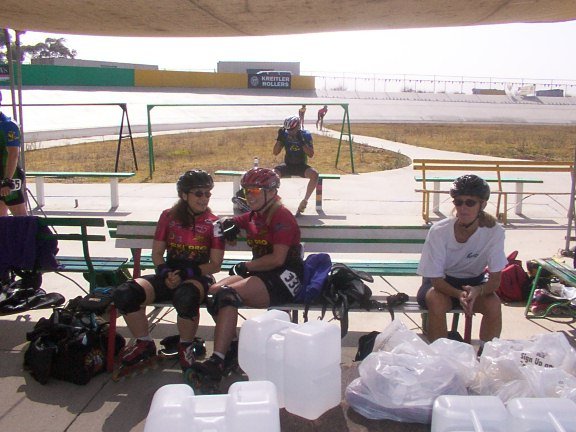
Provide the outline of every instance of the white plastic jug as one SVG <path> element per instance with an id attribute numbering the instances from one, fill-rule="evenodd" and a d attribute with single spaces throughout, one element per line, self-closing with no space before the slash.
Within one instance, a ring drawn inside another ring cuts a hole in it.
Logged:
<path id="1" fill-rule="evenodd" d="M 514 432 L 568 432 L 576 431 L 576 403 L 568 399 L 560 398 L 514 398 L 507 403 L 507 407 L 510 414 L 511 422 L 511 426 L 510 430 Z"/>
<path id="2" fill-rule="evenodd" d="M 253 382 L 238 382 L 231 385 L 228 394 L 222 395 L 215 395 L 195 396 L 192 388 L 184 384 L 178 384 L 166 385 L 157 390 L 152 401 L 150 410 L 146 422 L 144 432 L 252 432 L 258 430 L 280 432 L 279 408 L 277 402 L 277 393 L 273 383 L 266 381 L 255 381 Z"/>
<path id="3" fill-rule="evenodd" d="M 502 401 L 497 396 L 473 396 L 443 395 L 436 398 L 433 405 L 431 432 L 518 432 L 514 429 L 508 429 L 508 412 Z"/>
<path id="4" fill-rule="evenodd" d="M 317 320 L 297 325 L 290 322 L 287 314 L 277 310 L 271 310 L 257 317 L 244 321 L 240 332 L 239 347 L 239 364 L 251 380 L 267 380 L 276 384 L 279 407 L 285 407 L 289 412 L 308 419 L 315 419 L 341 402 L 341 347 L 340 330 L 337 325 Z"/>
<path id="5" fill-rule="evenodd" d="M 244 321 L 240 330 L 238 359 L 240 367 L 248 376 L 251 381 L 263 380 L 267 380 L 266 355 L 266 345 L 269 338 L 274 334 L 286 328 L 296 326 L 296 324 L 291 323 L 288 313 L 278 310 L 269 310 L 262 314 L 253 318 Z"/>
<path id="6" fill-rule="evenodd" d="M 342 399 L 341 388 L 341 334 L 338 325 L 316 320 L 304 323 L 288 330 L 285 335 L 284 358 L 284 402 L 287 411 L 313 421 L 328 410 L 340 404 Z"/>

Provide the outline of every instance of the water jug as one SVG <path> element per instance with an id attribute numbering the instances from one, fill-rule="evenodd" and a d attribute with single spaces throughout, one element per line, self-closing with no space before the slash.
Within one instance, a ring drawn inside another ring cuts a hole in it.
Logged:
<path id="1" fill-rule="evenodd" d="M 255 381 L 253 382 L 238 382 L 231 385 L 228 394 L 222 395 L 201 395 L 195 396 L 192 388 L 184 384 L 176 384 L 166 385 L 157 390 L 153 398 L 150 410 L 147 417 L 144 432 L 251 432 L 258 430 L 280 432 L 279 409 L 277 402 L 277 393 L 273 383 L 266 381 Z"/>
<path id="2" fill-rule="evenodd" d="M 328 410 L 340 404 L 342 398 L 341 391 L 341 338 L 340 329 L 337 325 L 316 320 L 304 323 L 288 330 L 285 335 L 284 356 L 284 403 L 287 411 L 313 421 Z"/>
<path id="3" fill-rule="evenodd" d="M 297 325 L 290 322 L 289 314 L 279 310 L 269 310 L 263 314 L 247 320 L 242 325 L 239 337 L 239 347 L 238 358 L 239 364 L 242 369 L 248 376 L 251 381 L 267 379 L 266 358 L 266 345 L 269 338 L 274 334 L 288 327 Z"/>
<path id="4" fill-rule="evenodd" d="M 508 412 L 502 401 L 497 396 L 473 396 L 443 395 L 436 398 L 433 405 L 431 432 L 512 432 L 508 427 Z"/>
<path id="5" fill-rule="evenodd" d="M 576 431 L 576 403 L 568 399 L 560 398 L 514 398 L 507 403 L 507 407 L 510 414 L 511 424 L 510 430 L 514 432 L 561 432 Z"/>

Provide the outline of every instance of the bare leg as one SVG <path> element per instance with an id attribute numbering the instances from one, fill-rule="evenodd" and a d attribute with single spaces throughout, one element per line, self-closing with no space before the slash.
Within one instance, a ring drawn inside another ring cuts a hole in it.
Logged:
<path id="1" fill-rule="evenodd" d="M 136 338 L 141 338 L 149 335 L 148 323 L 145 310 L 146 305 L 153 303 L 154 299 L 154 291 L 152 286 L 146 279 L 136 279 L 135 282 L 142 286 L 146 295 L 146 299 L 144 303 L 138 311 L 126 314 L 124 317 L 126 323 L 132 335 Z"/>
<path id="2" fill-rule="evenodd" d="M 187 341 L 192 341 L 196 334 L 199 324 L 199 316 L 192 319 L 188 319 L 180 317 L 177 317 L 177 325 L 181 339 Z"/>
<path id="3" fill-rule="evenodd" d="M 27 204 L 23 203 L 22 204 L 14 205 L 9 207 L 11 213 L 15 216 L 27 216 L 28 214 L 26 209 L 26 205 Z"/>
<path id="4" fill-rule="evenodd" d="M 482 314 L 482 317 L 480 329 L 480 340 L 486 342 L 490 341 L 494 338 L 500 336 L 502 328 L 502 317 L 501 302 L 499 298 L 495 293 L 484 297 L 476 298 L 474 311 Z"/>
<path id="5" fill-rule="evenodd" d="M 426 304 L 428 308 L 428 315 L 426 336 L 430 342 L 432 342 L 440 338 L 445 338 L 448 334 L 446 317 L 446 313 L 450 310 L 452 305 L 450 297 L 437 291 L 432 287 L 426 294 Z"/>
<path id="6" fill-rule="evenodd" d="M 309 179 L 309 181 L 307 187 L 305 196 L 304 200 L 308 201 L 310 197 L 314 191 L 318 183 L 319 174 L 316 170 L 312 168 L 308 168 L 305 173 L 305 177 Z"/>
<path id="7" fill-rule="evenodd" d="M 7 207 L 3 201 L 0 201 L 0 216 L 7 216 L 8 212 L 8 208 Z"/>

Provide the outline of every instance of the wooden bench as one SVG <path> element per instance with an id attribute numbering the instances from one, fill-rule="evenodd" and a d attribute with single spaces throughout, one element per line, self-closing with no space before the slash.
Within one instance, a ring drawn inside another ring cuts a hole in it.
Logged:
<path id="1" fill-rule="evenodd" d="M 105 227 L 104 218 L 73 218 L 67 217 L 63 218 L 51 217 L 44 218 L 40 217 L 38 221 L 39 225 L 49 227 L 50 233 L 41 234 L 42 239 L 57 239 L 59 252 L 67 248 L 63 242 L 79 242 L 82 249 L 82 255 L 64 255 L 59 253 L 56 258 L 60 267 L 55 272 L 62 273 L 83 273 L 89 284 L 89 292 L 93 291 L 97 286 L 102 286 L 101 280 L 105 280 L 114 286 L 119 283 L 117 277 L 128 259 L 119 257 L 93 257 L 90 253 L 90 242 L 104 242 L 108 239 L 105 234 L 94 234 L 94 229 L 98 227 Z"/>
<path id="2" fill-rule="evenodd" d="M 66 179 L 82 177 L 87 178 L 110 178 L 111 203 L 111 210 L 116 210 L 119 205 L 118 183 L 119 179 L 134 177 L 135 173 L 131 172 L 53 172 L 31 171 L 26 171 L 26 177 L 35 179 L 38 207 L 42 207 L 45 205 L 44 178 L 53 178 Z"/>
<path id="3" fill-rule="evenodd" d="M 302 242 L 306 254 L 312 253 L 325 252 L 330 254 L 334 262 L 341 262 L 356 270 L 361 270 L 384 279 L 385 276 L 416 276 L 419 258 L 409 258 L 410 254 L 419 256 L 429 228 L 425 226 L 362 226 L 340 225 L 320 225 L 316 226 L 301 226 Z M 132 256 L 124 266 L 133 269 L 133 277 L 139 277 L 142 270 L 153 270 L 154 266 L 150 254 L 143 255 L 142 250 L 151 250 L 156 221 L 136 221 L 106 220 L 111 238 L 115 239 L 116 248 L 130 250 Z M 227 249 L 221 270 L 226 272 L 236 263 L 251 259 L 244 241 L 239 238 L 238 247 Z M 398 313 L 416 313 L 427 314 L 426 310 L 420 308 L 413 296 L 409 302 L 396 308 Z M 303 310 L 305 306 L 300 304 L 287 304 L 280 309 L 293 311 L 293 320 L 297 320 L 298 312 Z M 361 256 L 368 253 L 395 254 L 390 259 L 367 259 Z M 470 343 L 472 319 L 466 317 L 464 339 Z M 452 329 L 457 331 L 460 309 L 454 309 L 453 314 Z M 386 296 L 375 294 L 374 299 L 384 301 Z M 366 312 L 362 309 L 354 309 L 350 312 Z M 310 310 L 320 310 L 313 306 Z M 397 258 L 403 254 L 406 258 Z M 342 254 L 346 258 L 339 258 Z"/>
<path id="4" fill-rule="evenodd" d="M 316 211 L 322 211 L 322 204 L 323 200 L 322 195 L 323 184 L 323 180 L 332 179 L 340 179 L 340 175 L 336 174 L 332 174 L 320 173 L 319 175 L 318 182 L 316 188 L 316 194 L 315 198 L 316 202 Z M 245 171 L 218 170 L 214 172 L 215 175 L 228 176 L 233 177 L 233 196 L 236 196 L 236 194 L 240 189 L 240 181 Z"/>
<path id="5" fill-rule="evenodd" d="M 515 209 L 517 214 L 522 214 L 522 201 L 529 196 L 538 195 L 559 195 L 570 194 L 566 192 L 528 192 L 524 190 L 524 184 L 540 184 L 544 181 L 536 178 L 504 177 L 504 173 L 517 172 L 538 172 L 542 173 L 553 172 L 573 172 L 573 162 L 567 161 L 554 162 L 550 161 L 537 161 L 463 160 L 431 159 L 413 159 L 413 169 L 421 172 L 421 175 L 415 177 L 416 181 L 422 183 L 422 188 L 415 191 L 422 192 L 422 215 L 425 222 L 430 223 L 430 195 L 433 195 L 433 210 L 437 212 L 439 204 L 439 194 L 450 192 L 440 190 L 440 183 L 449 183 L 459 176 L 468 173 L 475 173 L 492 183 L 496 183 L 496 187 L 492 188 L 491 193 L 497 197 L 496 212 L 496 217 L 504 223 L 507 223 L 508 195 L 516 195 Z M 457 172 L 457 175 L 437 176 L 428 176 L 429 171 Z M 516 184 L 516 191 L 505 190 L 504 184 Z M 487 176 L 483 173 L 495 173 L 496 177 Z M 427 184 L 432 182 L 432 188 Z"/>

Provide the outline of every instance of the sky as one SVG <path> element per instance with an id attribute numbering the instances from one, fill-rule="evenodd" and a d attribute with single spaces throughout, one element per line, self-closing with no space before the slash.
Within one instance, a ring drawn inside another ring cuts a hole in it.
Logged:
<path id="1" fill-rule="evenodd" d="M 462 27 L 344 32 L 280 36 L 221 38 L 131 38 L 84 36 L 28 32 L 22 36 L 22 43 L 31 44 L 43 41 L 47 37 L 64 37 L 68 48 L 77 50 L 77 59 L 109 61 L 158 65 L 162 69 L 175 70 L 216 71 L 218 61 L 279 61 L 300 62 L 302 74 L 317 72 L 338 74 L 346 73 L 429 75 L 452 76 L 576 80 L 576 56 L 571 53 L 576 36 L 576 21 L 549 24 L 514 24 Z"/>

